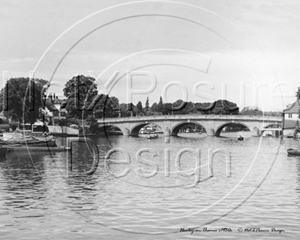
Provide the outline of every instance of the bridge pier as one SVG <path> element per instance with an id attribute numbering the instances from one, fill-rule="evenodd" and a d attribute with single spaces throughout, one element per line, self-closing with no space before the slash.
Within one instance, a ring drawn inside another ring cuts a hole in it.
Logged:
<path id="1" fill-rule="evenodd" d="M 129 136 L 130 134 L 130 132 L 128 128 L 124 128 L 126 129 L 122 130 L 124 136 Z"/>
<path id="2" fill-rule="evenodd" d="M 207 135 L 210 136 L 215 136 L 215 130 L 211 128 L 208 128 L 206 131 Z"/>
<path id="3" fill-rule="evenodd" d="M 260 130 L 256 127 L 254 127 L 252 131 L 252 136 L 255 137 L 259 137 L 260 135 Z"/>
<path id="4" fill-rule="evenodd" d="M 167 126 L 164 130 L 164 135 L 166 136 L 170 136 L 171 135 L 171 131 Z"/>

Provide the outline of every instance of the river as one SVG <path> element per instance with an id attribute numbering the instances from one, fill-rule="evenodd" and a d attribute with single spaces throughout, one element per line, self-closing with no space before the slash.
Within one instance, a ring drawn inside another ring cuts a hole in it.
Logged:
<path id="1" fill-rule="evenodd" d="M 52 153 L 33 152 L 11 153 L 0 159 L 0 239 L 211 239 L 300 239 L 299 225 L 300 221 L 300 157 L 288 157 L 286 150 L 290 148 L 298 148 L 298 141 L 286 138 L 282 139 L 266 137 L 262 138 L 251 137 L 249 132 L 223 134 L 220 138 L 194 133 L 183 133 L 176 137 L 165 137 L 149 140 L 144 137 L 109 136 L 109 137 L 90 137 L 99 149 L 100 161 L 93 175 L 84 174 L 93 166 L 93 155 L 90 148 L 92 144 L 80 143 L 75 144 L 71 154 L 66 152 Z M 107 161 L 127 160 L 122 164 L 104 164 L 105 155 Z M 236 141 L 239 134 L 243 135 L 245 141 Z M 58 144 L 65 144 L 66 139 L 58 138 Z M 208 158 L 213 159 L 213 164 L 209 169 Z"/>

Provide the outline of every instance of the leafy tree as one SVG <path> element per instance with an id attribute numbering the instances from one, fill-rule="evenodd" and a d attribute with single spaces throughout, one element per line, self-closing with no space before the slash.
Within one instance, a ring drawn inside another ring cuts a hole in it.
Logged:
<path id="1" fill-rule="evenodd" d="M 240 113 L 242 115 L 263 115 L 263 112 L 257 107 L 251 107 L 247 106 L 249 107 L 244 107 Z"/>
<path id="2" fill-rule="evenodd" d="M 137 110 L 137 114 L 141 115 L 141 113 L 142 115 L 144 111 L 143 108 L 141 101 L 139 101 L 136 106 Z"/>
<path id="3" fill-rule="evenodd" d="M 236 104 L 227 100 L 218 100 L 212 103 L 196 103 L 195 105 L 196 109 L 202 113 L 203 114 L 208 114 L 227 115 L 234 115 L 238 114 L 239 110 L 239 109 Z"/>
<path id="4" fill-rule="evenodd" d="M 49 83 L 48 81 L 41 79 L 33 79 L 21 77 L 19 78 L 12 78 L 8 80 L 5 86 L 0 93 L 0 100 L 2 104 L 4 99 L 4 107 L 1 103 L 0 111 L 4 110 L 4 115 L 8 118 L 22 122 L 33 123 L 40 117 L 40 110 L 43 106 L 43 86 Z"/>
<path id="5" fill-rule="evenodd" d="M 98 124 L 97 119 L 92 116 L 88 116 L 85 121 L 87 125 L 88 124 L 90 127 L 90 129 L 89 129 L 91 133 L 97 133 L 98 131 Z"/>
<path id="6" fill-rule="evenodd" d="M 149 103 L 149 97 L 147 97 L 145 105 L 145 112 L 148 112 L 150 110 Z"/>
<path id="7" fill-rule="evenodd" d="M 233 115 L 238 114 L 239 110 L 239 109 L 236 104 L 227 100 L 217 100 L 214 107 L 211 111 L 211 115 L 212 114 L 224 115 L 235 114 Z"/>
<path id="8" fill-rule="evenodd" d="M 157 105 L 157 109 L 156 110 L 157 112 L 161 112 L 163 115 L 165 113 L 165 109 L 162 98 L 160 95 L 160 99 L 158 104 Z"/>
<path id="9" fill-rule="evenodd" d="M 61 119 L 59 120 L 58 121 L 58 125 L 61 126 L 68 126 L 68 120 L 66 119 Z"/>
<path id="10" fill-rule="evenodd" d="M 119 108 L 120 108 L 122 118 L 123 117 L 127 117 L 136 115 L 137 109 L 137 108 L 134 104 L 130 103 L 121 103 Z"/>
<path id="11" fill-rule="evenodd" d="M 80 120 L 79 120 L 75 117 L 70 117 L 68 118 L 67 119 L 67 125 L 75 124 L 76 125 L 80 125 Z"/>
<path id="12" fill-rule="evenodd" d="M 88 76 L 79 75 L 75 76 L 71 79 L 65 84 L 65 88 L 63 89 L 64 95 L 67 99 L 66 109 L 67 109 L 69 116 L 80 118 L 85 117 L 92 114 L 92 109 L 88 108 L 98 94 L 97 87 L 95 83 L 95 79 Z"/>
<path id="13" fill-rule="evenodd" d="M 173 113 L 176 114 L 188 114 L 194 111 L 195 109 L 194 104 L 191 102 L 186 102 L 182 100 L 177 100 L 177 101 L 173 103 Z"/>
<path id="14" fill-rule="evenodd" d="M 150 109 L 152 112 L 157 112 L 158 110 L 158 105 L 155 101 L 155 103 L 153 103 Z"/>
<path id="15" fill-rule="evenodd" d="M 119 102 L 118 98 L 114 97 L 115 96 L 109 97 L 110 96 L 103 94 L 99 94 L 95 99 L 93 103 L 95 104 L 93 109 L 95 117 L 97 118 L 116 117 L 118 116 L 118 113 L 120 109 L 119 106 Z"/>
<path id="16" fill-rule="evenodd" d="M 300 87 L 298 87 L 298 89 L 296 93 L 296 96 L 299 101 L 300 99 Z"/>
<path id="17" fill-rule="evenodd" d="M 64 94 L 67 98 L 66 108 L 68 112 L 69 117 L 81 118 L 85 118 L 89 116 L 93 115 L 97 118 L 108 117 L 117 117 L 119 109 L 119 101 L 117 97 L 110 96 L 103 94 L 98 95 L 97 86 L 94 78 L 87 76 L 79 75 L 81 76 L 75 76 L 70 80 L 66 84 L 64 90 Z"/>
<path id="18" fill-rule="evenodd" d="M 123 117 L 125 117 L 129 116 L 127 104 L 125 103 L 121 103 L 119 106 L 122 118 Z"/>

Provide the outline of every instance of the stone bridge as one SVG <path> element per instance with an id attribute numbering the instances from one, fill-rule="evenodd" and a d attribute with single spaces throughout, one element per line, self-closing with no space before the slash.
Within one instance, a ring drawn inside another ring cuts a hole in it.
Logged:
<path id="1" fill-rule="evenodd" d="M 236 124 L 241 125 L 246 127 L 252 132 L 252 136 L 260 136 L 261 132 L 267 128 L 274 125 L 281 126 L 282 118 L 280 117 L 253 116 L 239 115 L 161 115 L 159 116 L 147 116 L 135 117 L 113 118 L 98 119 L 98 127 L 103 128 L 116 127 L 122 131 L 123 135 L 128 136 L 138 136 L 140 129 L 149 124 L 154 124 L 161 128 L 165 136 L 177 136 L 180 129 L 186 124 L 191 123 L 199 125 L 205 129 L 207 135 L 212 136 L 219 136 L 223 128 L 227 126 L 232 124 Z"/>

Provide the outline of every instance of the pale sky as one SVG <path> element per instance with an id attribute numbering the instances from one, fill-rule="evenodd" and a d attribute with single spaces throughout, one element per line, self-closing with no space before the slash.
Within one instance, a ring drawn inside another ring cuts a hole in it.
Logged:
<path id="1" fill-rule="evenodd" d="M 76 74 L 91 75 L 95 77 L 101 75 L 100 79 L 104 84 L 117 70 L 119 81 L 112 86 L 110 94 L 119 98 L 120 102 L 127 102 L 127 72 L 138 71 L 146 71 L 148 75 L 135 74 L 132 79 L 133 88 L 140 90 L 150 88 L 150 77 L 155 76 L 157 83 L 152 92 L 133 96 L 133 104 L 140 100 L 144 103 L 148 95 L 151 103 L 158 101 L 167 85 L 174 81 L 179 82 L 187 88 L 187 97 L 183 100 L 198 102 L 213 101 L 224 97 L 229 100 L 237 103 L 240 107 L 257 105 L 264 110 L 281 110 L 289 103 L 295 100 L 295 92 L 300 83 L 299 79 L 300 73 L 300 2 L 296 0 L 292 1 L 267 0 L 259 1 L 239 1 L 235 0 L 203 1 L 195 0 L 173 1 L 128 1 L 124 0 L 102 1 L 58 1 L 11 0 L 0 2 L 0 39 L 1 49 L 0 60 L 1 72 L 8 71 L 14 77 L 28 77 L 30 71 L 35 70 L 35 77 L 53 81 L 50 91 L 62 96 L 63 85 Z M 182 89 L 171 85 L 166 95 L 168 102 L 183 98 Z M 193 87 L 198 84 L 198 92 L 193 92 Z M 262 85 L 257 94 L 255 85 Z M 240 99 L 244 94 L 244 102 Z"/>

